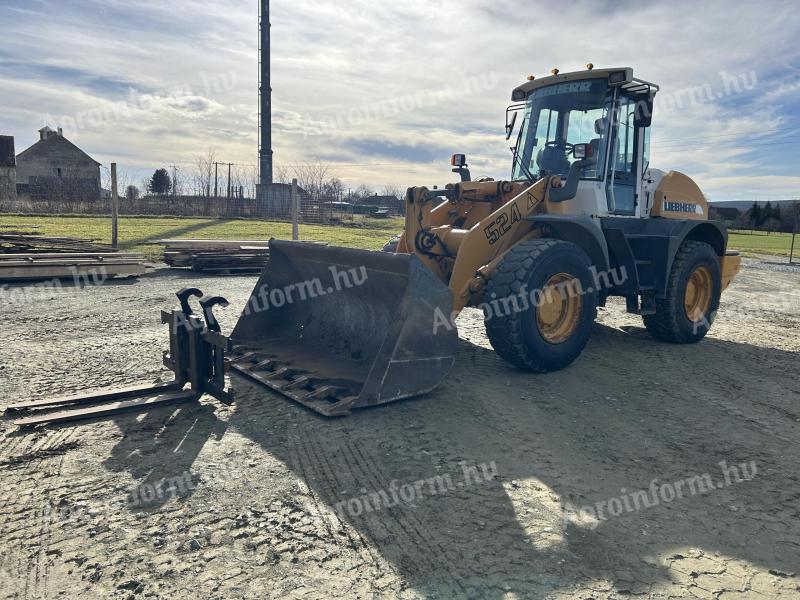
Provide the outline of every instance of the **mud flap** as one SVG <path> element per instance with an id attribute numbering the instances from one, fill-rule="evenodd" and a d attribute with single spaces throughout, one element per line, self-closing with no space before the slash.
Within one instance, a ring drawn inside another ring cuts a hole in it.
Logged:
<path id="1" fill-rule="evenodd" d="M 307 243 L 271 240 L 269 260 L 231 336 L 233 344 L 232 369 L 269 387 L 322 414 L 332 416 L 347 414 L 351 409 L 372 406 L 424 394 L 437 386 L 453 365 L 458 337 L 455 328 L 445 324 L 453 307 L 450 290 L 413 255 L 374 252 Z"/>

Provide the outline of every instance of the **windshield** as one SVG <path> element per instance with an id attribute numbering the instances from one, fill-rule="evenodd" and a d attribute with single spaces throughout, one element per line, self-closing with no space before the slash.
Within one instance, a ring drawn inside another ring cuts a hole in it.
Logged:
<path id="1" fill-rule="evenodd" d="M 605 79 L 590 79 L 552 85 L 534 90 L 529 94 L 524 111 L 524 116 L 514 153 L 514 162 L 512 176 L 513 180 L 536 179 L 546 174 L 566 177 L 572 163 L 576 161 L 571 148 L 576 144 L 588 144 L 593 145 L 591 163 L 583 167 L 581 175 L 582 179 L 601 179 L 608 131 L 608 117 L 612 96 Z"/>

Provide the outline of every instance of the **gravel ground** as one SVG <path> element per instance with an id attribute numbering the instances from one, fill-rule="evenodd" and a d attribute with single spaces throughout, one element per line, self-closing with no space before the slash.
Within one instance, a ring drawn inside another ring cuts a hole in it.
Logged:
<path id="1" fill-rule="evenodd" d="M 455 369 L 434 394 L 329 421 L 235 376 L 236 404 L 230 408 L 212 401 L 24 432 L 0 420 L 0 597 L 9 598 L 576 598 L 800 598 L 800 451 L 797 444 L 800 419 L 800 271 L 750 259 L 724 299 L 712 333 L 697 346 L 675 346 L 654 342 L 618 301 L 601 311 L 586 352 L 568 370 L 536 376 L 511 369 L 490 350 L 478 312 L 469 309 L 458 319 L 462 340 Z M 111 385 L 126 385 L 168 376 L 159 363 L 165 337 L 157 312 L 173 304 L 173 291 L 190 284 L 227 296 L 233 305 L 219 314 L 224 329 L 229 332 L 254 283 L 254 277 L 204 277 L 161 270 L 135 281 L 113 282 L 88 290 L 19 287 L 2 291 L 0 350 L 1 404 Z"/>

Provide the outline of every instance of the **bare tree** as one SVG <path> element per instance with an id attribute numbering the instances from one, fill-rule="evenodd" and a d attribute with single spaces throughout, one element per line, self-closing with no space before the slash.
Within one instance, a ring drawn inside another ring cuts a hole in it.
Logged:
<path id="1" fill-rule="evenodd" d="M 278 183 L 282 183 L 286 184 L 291 183 L 292 175 L 290 169 L 284 166 L 280 165 L 274 165 L 273 170 L 273 182 Z"/>
<path id="2" fill-rule="evenodd" d="M 245 168 L 243 176 L 243 180 L 245 189 L 244 190 L 245 197 L 252 198 L 256 197 L 257 186 L 260 182 L 258 166 L 252 165 Z"/>
<path id="3" fill-rule="evenodd" d="M 387 196 L 392 196 L 396 198 L 404 198 L 404 193 L 398 185 L 394 184 L 384 184 L 382 195 Z"/>
<path id="4" fill-rule="evenodd" d="M 110 167 L 101 166 L 100 170 L 101 174 L 101 188 L 108 190 L 111 190 L 111 174 Z"/>
<path id="5" fill-rule="evenodd" d="M 195 186 L 197 195 L 211 197 L 211 188 L 214 176 L 214 163 L 217 161 L 215 149 L 209 148 L 205 154 L 200 156 L 195 159 L 195 174 L 194 172 Z"/>
<path id="6" fill-rule="evenodd" d="M 317 159 L 315 161 L 302 163 L 295 166 L 294 171 L 294 175 L 298 180 L 298 184 L 313 197 L 318 198 L 322 195 L 326 183 L 332 176 L 330 164 Z"/>
<path id="7" fill-rule="evenodd" d="M 123 197 L 126 189 L 130 186 L 134 184 L 134 177 L 129 170 L 117 164 L 117 185 L 118 193 Z M 110 164 L 109 167 L 101 167 L 101 188 L 111 191 L 111 175 Z"/>
<path id="8" fill-rule="evenodd" d="M 171 178 L 172 188 L 172 194 L 176 196 L 180 196 L 186 193 L 184 182 L 184 177 L 182 176 L 181 169 L 174 169 L 170 168 L 169 173 Z"/>
<path id="9" fill-rule="evenodd" d="M 331 177 L 324 185 L 322 191 L 323 196 L 337 200 L 341 199 L 344 189 L 344 183 L 337 177 Z"/>
<path id="10" fill-rule="evenodd" d="M 233 165 L 231 173 L 231 196 L 235 198 L 244 197 L 249 179 L 248 168 L 237 165 Z"/>
<path id="11" fill-rule="evenodd" d="M 376 194 L 370 187 L 365 184 L 360 184 L 352 194 L 354 201 L 362 201 L 367 198 Z"/>
<path id="12" fill-rule="evenodd" d="M 138 187 L 139 187 L 140 190 L 144 190 L 146 196 L 149 189 L 150 180 L 148 177 L 144 177 L 141 181 Z"/>

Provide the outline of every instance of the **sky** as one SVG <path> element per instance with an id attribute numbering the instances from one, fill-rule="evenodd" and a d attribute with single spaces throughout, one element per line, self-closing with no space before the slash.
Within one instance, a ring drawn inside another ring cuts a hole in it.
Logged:
<path id="1" fill-rule="evenodd" d="M 544 76 L 555 66 L 563 72 L 581 69 L 590 61 L 597 67 L 632 66 L 636 76 L 660 84 L 653 116 L 651 166 L 692 176 L 711 200 L 789 199 L 800 196 L 800 17 L 794 2 L 657 2 L 602 1 L 565 3 L 498 0 L 346 0 L 273 0 L 271 8 L 274 163 L 285 170 L 308 161 L 324 161 L 348 187 L 365 183 L 379 192 L 384 186 L 441 185 L 454 179 L 448 163 L 451 153 L 466 153 L 473 176 L 509 177 L 512 157 L 502 128 L 512 89 L 529 75 Z M 18 153 L 36 141 L 40 126 L 63 127 L 65 136 L 106 166 L 117 161 L 124 179 L 137 184 L 157 167 L 177 167 L 181 180 L 189 181 L 198 158 L 212 152 L 218 161 L 235 163 L 242 172 L 255 172 L 258 143 L 258 0 L 0 0 L 0 134 L 15 135 Z"/>

